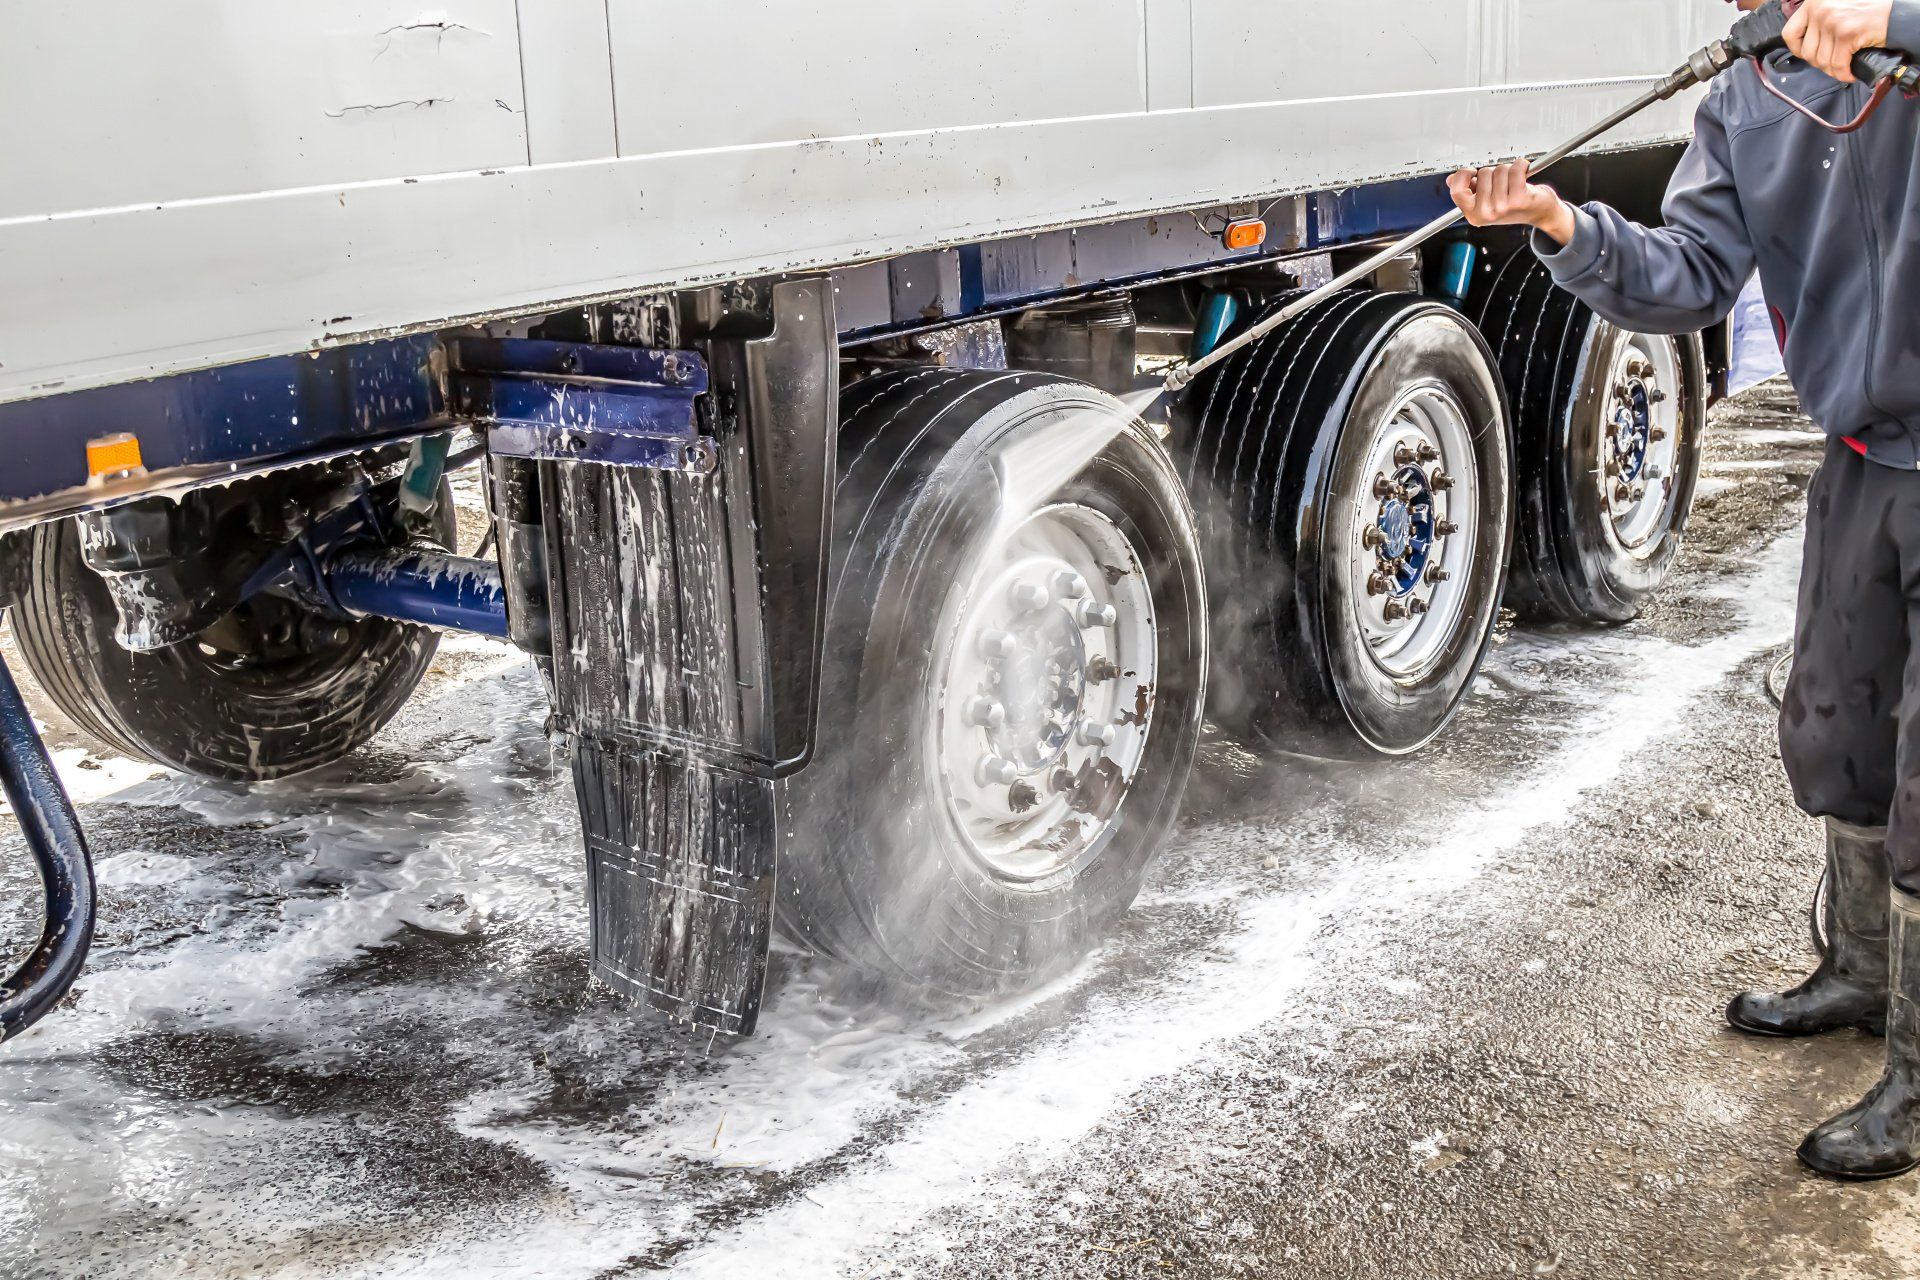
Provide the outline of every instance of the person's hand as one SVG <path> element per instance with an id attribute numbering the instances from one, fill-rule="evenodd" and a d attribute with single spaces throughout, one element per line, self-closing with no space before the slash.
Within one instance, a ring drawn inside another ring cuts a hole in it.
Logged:
<path id="1" fill-rule="evenodd" d="M 1785 25 L 1785 41 L 1790 52 L 1837 80 L 1850 82 L 1855 79 L 1850 66 L 1855 55 L 1864 49 L 1883 47 L 1888 39 L 1892 0 L 1806 0 Z"/>
<path id="2" fill-rule="evenodd" d="M 1479 169 L 1462 169 L 1449 177 L 1447 186 L 1454 202 L 1472 226 L 1523 225 L 1535 227 L 1564 247 L 1571 242 L 1576 226 L 1571 208 L 1550 188 L 1528 182 L 1529 164 L 1523 159 L 1499 166 Z"/>

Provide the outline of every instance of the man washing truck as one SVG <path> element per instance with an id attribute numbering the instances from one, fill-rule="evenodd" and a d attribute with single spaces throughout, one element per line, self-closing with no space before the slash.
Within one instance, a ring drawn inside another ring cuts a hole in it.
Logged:
<path id="1" fill-rule="evenodd" d="M 1790 19 L 1787 51 L 1720 77 L 1698 110 L 1695 139 L 1667 187 L 1662 228 L 1639 226 L 1604 205 L 1571 206 L 1546 187 L 1529 183 L 1526 162 L 1453 174 L 1448 187 L 1471 224 L 1531 225 L 1533 246 L 1557 282 L 1611 321 L 1640 330 L 1681 333 L 1722 319 L 1756 265 L 1782 341 L 1786 366 L 1808 412 L 1831 438 L 1811 491 L 1796 627 L 1796 658 L 1780 721 L 1781 754 L 1799 805 L 1826 821 L 1833 908 L 1832 947 L 1815 972 L 1792 991 L 1737 995 L 1726 1012 L 1733 1027 L 1753 1034 L 1796 1037 L 1856 1026 L 1886 1036 L 1885 1075 L 1863 1100 L 1814 1129 L 1798 1150 L 1804 1163 L 1831 1176 L 1860 1179 L 1894 1176 L 1920 1166 L 1920 310 L 1920 186 L 1915 180 L 1920 112 L 1909 108 L 1875 112 L 1851 131 L 1870 99 L 1849 68 L 1861 48 L 1920 50 L 1920 0 L 1808 0 Z"/>

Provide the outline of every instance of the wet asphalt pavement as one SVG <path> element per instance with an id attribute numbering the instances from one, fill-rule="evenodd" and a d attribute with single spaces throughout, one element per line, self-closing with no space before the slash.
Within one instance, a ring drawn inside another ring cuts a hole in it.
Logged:
<path id="1" fill-rule="evenodd" d="M 1803 492 L 1821 444 L 1775 382 L 1719 409 L 1693 532 L 1678 576 L 1641 621 L 1611 632 L 1506 628 L 1470 705 L 1439 745 L 1409 760 L 1345 765 L 1264 753 L 1210 733 L 1179 832 L 1121 931 L 1066 980 L 1021 1000 L 974 1007 L 903 1003 L 824 959 L 778 953 L 760 1036 L 734 1045 L 633 1016 L 586 981 L 583 883 L 567 775 L 543 737 L 538 689 L 526 664 L 484 641 L 451 642 L 404 717 L 344 767 L 250 792 L 163 777 L 95 755 L 56 720 L 48 733 L 82 795 L 105 886 L 100 941 L 70 1010 L 0 1052 L 0 1275 L 895 1276 L 1899 1276 L 1914 1273 L 1916 1181 L 1844 1188 L 1803 1174 L 1790 1155 L 1803 1130 L 1854 1099 L 1878 1073 L 1878 1043 L 1850 1033 L 1814 1042 L 1753 1042 L 1723 1029 L 1719 1009 L 1739 986 L 1792 982 L 1811 963 L 1805 913 L 1817 873 L 1817 827 L 1794 812 L 1779 768 L 1763 675 L 1788 638 Z M 29 873 L 16 836 L 0 834 L 0 927 L 24 937 Z"/>

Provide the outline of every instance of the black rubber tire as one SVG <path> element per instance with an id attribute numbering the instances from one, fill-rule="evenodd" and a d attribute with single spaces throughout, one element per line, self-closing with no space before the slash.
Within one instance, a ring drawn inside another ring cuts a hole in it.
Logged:
<path id="1" fill-rule="evenodd" d="M 85 733 L 109 751 L 214 780 L 250 783 L 294 774 L 336 761 L 363 744 L 401 708 L 426 671 L 438 645 L 431 629 L 374 618 L 339 624 L 341 636 L 302 656 L 252 668 L 219 659 L 193 640 L 151 652 L 129 652 L 114 639 L 116 614 L 104 582 L 82 561 L 77 521 L 68 518 L 32 529 L 25 588 L 12 614 L 22 657 L 47 696 Z M 291 604 L 269 599 L 257 607 L 292 611 Z M 451 498 L 443 491 L 442 511 L 451 512 Z"/>
<path id="2" fill-rule="evenodd" d="M 1600 317 L 1554 282 L 1529 249 L 1514 251 L 1467 306 L 1495 353 L 1514 409 L 1519 532 L 1507 602 L 1526 617 L 1612 625 L 1635 618 L 1669 573 L 1689 520 L 1701 463 L 1708 388 L 1703 342 L 1698 333 L 1657 340 L 1672 342 L 1681 381 L 1672 501 L 1666 522 L 1639 548 L 1624 547 L 1609 524 L 1602 487 L 1601 447 L 1610 371 L 1615 351 L 1633 336 Z"/>
<path id="3" fill-rule="evenodd" d="M 843 405 L 818 745 L 814 761 L 781 786 L 784 842 L 778 888 L 779 922 L 790 939 L 900 982 L 962 995 L 1029 987 L 1068 966 L 1099 940 L 1128 905 L 1177 816 L 1199 735 L 1206 674 L 1204 585 L 1191 513 L 1172 462 L 1150 430 L 1116 400 L 1091 386 L 1050 375 L 926 369 L 874 376 L 848 389 Z M 1074 862 L 1038 880 L 1017 882 L 996 873 L 947 826 L 933 787 L 925 725 L 942 609 L 997 516 L 1001 482 L 995 470 L 1010 444 L 1031 433 L 1034 416 L 1056 407 L 1084 413 L 1113 435 L 1063 464 L 1056 500 L 1093 505 L 1117 522 L 1140 551 L 1156 605 L 1160 674 L 1145 754 L 1113 820 Z"/>
<path id="4" fill-rule="evenodd" d="M 1449 307 L 1416 296 L 1355 290 L 1332 296 L 1230 358 L 1197 382 L 1183 408 L 1185 465 L 1209 560 L 1214 646 L 1210 715 L 1239 734 L 1335 757 L 1411 752 L 1431 740 L 1454 714 L 1490 644 L 1513 531 L 1507 409 L 1489 354 L 1477 332 Z M 1423 380 L 1443 383 L 1479 429 L 1471 445 L 1481 493 L 1477 546 L 1459 627 L 1428 670 L 1398 679 L 1373 662 L 1357 623 L 1344 550 L 1358 539 L 1356 496 L 1374 477 L 1362 475 L 1368 423 L 1404 388 Z"/>

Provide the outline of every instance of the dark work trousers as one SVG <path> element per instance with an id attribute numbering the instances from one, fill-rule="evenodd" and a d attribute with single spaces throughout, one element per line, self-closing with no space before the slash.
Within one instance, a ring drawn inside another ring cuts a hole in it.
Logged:
<path id="1" fill-rule="evenodd" d="M 1841 438 L 1832 438 L 1812 484 L 1795 632 L 1795 655 L 1780 719 L 1780 752 L 1797 801 L 1807 813 L 1863 826 L 1888 826 L 1888 850 L 1896 885 L 1920 894 L 1920 473 L 1869 462 Z"/>

